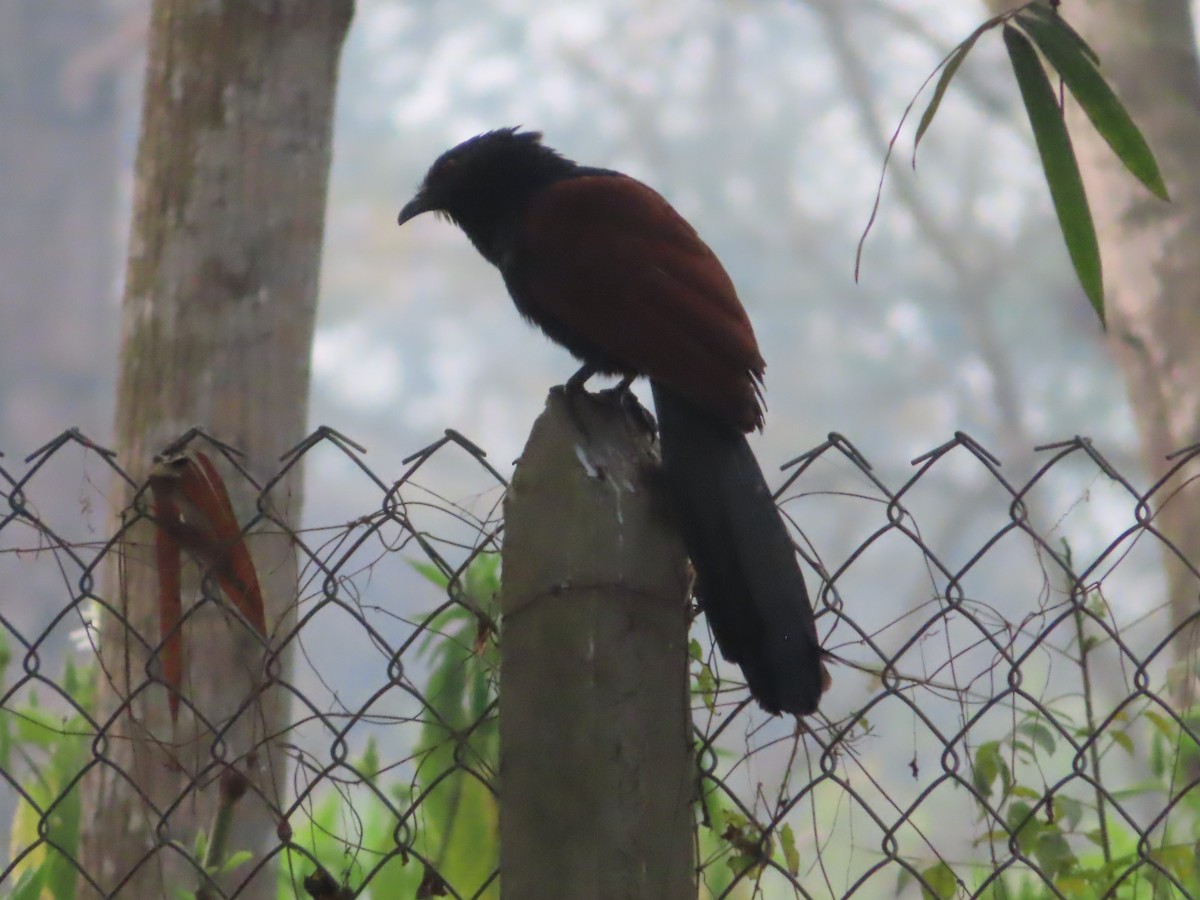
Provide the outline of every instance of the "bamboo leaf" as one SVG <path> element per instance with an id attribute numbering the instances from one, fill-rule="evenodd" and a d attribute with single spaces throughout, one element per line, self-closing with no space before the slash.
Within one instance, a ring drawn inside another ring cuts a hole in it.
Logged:
<path id="1" fill-rule="evenodd" d="M 877 217 L 881 201 L 883 187 L 888 167 L 895 144 L 904 125 L 918 98 L 937 72 L 936 68 L 927 77 L 906 107 L 895 130 L 889 140 L 881 170 L 873 206 L 867 223 L 860 237 L 856 250 L 854 274 L 855 282 L 859 280 L 864 245 Z M 963 43 L 970 44 L 977 40 L 979 36 L 1012 17 L 1011 11 L 1006 11 L 983 22 Z"/>
<path id="2" fill-rule="evenodd" d="M 1093 125 L 1123 163 L 1127 170 L 1160 199 L 1169 200 L 1167 189 L 1154 156 L 1144 137 L 1102 75 L 1093 59 L 1086 54 L 1063 19 L 1057 15 L 1049 17 L 1022 11 L 1015 19 L 1061 77 Z"/>
<path id="3" fill-rule="evenodd" d="M 1021 8 L 1017 12 L 1018 17 L 1024 19 L 1033 18 L 1048 23 L 1054 24 L 1077 46 L 1078 50 L 1094 64 L 1098 66 L 1100 62 L 1099 56 L 1093 48 L 1079 35 L 1049 2 L 1032 2 Z"/>
<path id="4" fill-rule="evenodd" d="M 982 32 L 976 31 L 953 50 L 946 60 L 932 97 L 919 122 L 914 141 L 912 164 L 915 170 L 917 150 L 924 135 L 931 124 L 950 83 Z"/>
<path id="5" fill-rule="evenodd" d="M 1103 326 L 1104 318 L 1102 269 L 1095 229 L 1075 155 L 1053 88 L 1030 41 L 1013 26 L 1004 25 L 1003 36 L 1033 132 L 1059 222 L 1077 276 Z"/>

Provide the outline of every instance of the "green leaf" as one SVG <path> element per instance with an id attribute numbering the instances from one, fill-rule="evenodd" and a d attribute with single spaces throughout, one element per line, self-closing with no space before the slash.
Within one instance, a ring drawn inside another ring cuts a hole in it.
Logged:
<path id="1" fill-rule="evenodd" d="M 879 211 L 887 170 L 895 144 L 905 121 L 915 105 L 918 98 L 941 66 L 930 73 L 906 107 L 898 125 L 888 142 L 874 201 L 868 221 L 861 235 L 856 249 L 854 273 L 856 283 L 859 278 L 865 241 L 870 233 Z M 979 36 L 1012 17 L 1011 11 L 1005 11 L 984 22 L 944 61 L 948 66 L 959 49 L 965 47 L 961 55 L 965 57 L 966 52 Z M 944 73 L 931 103 L 932 111 L 927 109 L 918 132 L 917 140 L 914 145 L 914 167 L 915 163 L 916 144 L 930 123 L 948 84 L 954 73 L 950 71 L 948 75 Z M 962 61 L 961 57 L 955 66 L 955 71 Z"/>
<path id="2" fill-rule="evenodd" d="M 449 584 L 449 577 L 439 568 L 435 564 L 412 560 L 408 560 L 411 567 L 429 581 L 439 587 L 444 588 Z"/>
<path id="3" fill-rule="evenodd" d="M 709 712 L 715 712 L 715 681 L 711 668 L 703 664 L 696 675 L 696 688 Z"/>
<path id="4" fill-rule="evenodd" d="M 19 742 L 43 748 L 52 748 L 63 735 L 61 719 L 50 712 L 41 708 L 32 698 L 29 706 L 15 713 L 16 729 L 16 737 Z"/>
<path id="5" fill-rule="evenodd" d="M 794 878 L 798 876 L 800 863 L 798 850 L 795 841 L 795 836 L 790 824 L 784 824 L 780 830 L 778 836 L 788 872 Z"/>
<path id="6" fill-rule="evenodd" d="M 1009 25 L 1003 27 L 1003 37 L 1032 128 L 1062 232 L 1079 281 L 1103 325 L 1104 316 L 1102 271 L 1097 238 L 1086 195 L 1068 132 L 1049 80 L 1031 43 L 1021 32 Z"/>
<path id="7" fill-rule="evenodd" d="M 373 781 L 380 773 L 380 762 L 378 748 L 374 736 L 370 736 L 367 745 L 357 766 L 358 770 L 367 781 Z"/>
<path id="8" fill-rule="evenodd" d="M 1167 766 L 1167 761 L 1165 749 L 1166 743 L 1160 735 L 1155 735 L 1151 743 L 1151 749 L 1149 762 L 1151 771 L 1155 777 L 1160 778 L 1165 774 Z"/>
<path id="9" fill-rule="evenodd" d="M 243 850 L 235 852 L 229 856 L 221 866 L 219 870 L 222 875 L 231 872 L 252 859 L 253 855 L 250 851 Z"/>
<path id="10" fill-rule="evenodd" d="M 1126 732 L 1122 731 L 1110 731 L 1107 736 L 1115 743 L 1122 747 L 1131 756 L 1135 755 L 1134 745 L 1132 740 Z"/>
<path id="11" fill-rule="evenodd" d="M 1090 879 L 1084 875 L 1072 873 L 1058 877 L 1054 881 L 1055 888 L 1067 897 L 1076 898 L 1082 898 L 1094 896 L 1098 886 Z M 1107 885 L 1100 885 L 1101 890 Z"/>
<path id="12" fill-rule="evenodd" d="M 999 771 L 1001 779 L 1001 797 L 1005 798 L 1009 796 L 1014 786 L 1013 778 L 1007 762 L 1002 757 Z"/>
<path id="13" fill-rule="evenodd" d="M 1057 828 L 1043 826 L 1034 849 L 1034 856 L 1042 870 L 1053 878 L 1066 873 L 1076 865 L 1077 860 L 1061 830 Z"/>
<path id="14" fill-rule="evenodd" d="M 1120 800 L 1135 798 L 1140 798 L 1149 793 L 1157 793 L 1163 789 L 1163 784 L 1153 779 L 1141 779 L 1119 789 L 1108 789 L 1107 792 L 1113 799 Z"/>
<path id="15" fill-rule="evenodd" d="M 742 878 L 749 876 L 762 867 L 762 861 L 756 856 L 752 854 L 736 853 L 729 856 L 725 861 L 727 866 L 735 877 Z"/>
<path id="16" fill-rule="evenodd" d="M 1000 756 L 998 742 L 992 741 L 983 744 L 976 750 L 973 777 L 973 787 L 986 798 L 990 798 L 992 793 L 992 786 L 999 774 L 1003 761 Z"/>
<path id="17" fill-rule="evenodd" d="M 732 829 L 737 832 L 741 833 L 747 829 L 749 825 L 748 820 L 740 814 L 732 811 L 727 811 L 724 820 L 726 826 L 724 830 Z"/>
<path id="18" fill-rule="evenodd" d="M 957 895 L 958 880 L 953 871 L 946 862 L 940 862 L 920 872 L 924 883 L 922 887 L 922 893 L 924 900 L 950 900 Z"/>
<path id="19" fill-rule="evenodd" d="M 12 889 L 10 900 L 38 900 L 42 895 L 45 873 L 44 869 L 24 869 L 17 883 Z"/>
<path id="20" fill-rule="evenodd" d="M 1028 721 L 1020 725 L 1017 730 L 1027 735 L 1042 749 L 1048 754 L 1052 754 L 1056 748 L 1056 743 L 1053 732 L 1046 726 L 1036 721 Z"/>
<path id="21" fill-rule="evenodd" d="M 721 799 L 716 790 L 708 790 L 704 792 L 703 797 L 708 813 L 711 830 L 719 835 L 723 834 L 729 826 L 729 819 L 732 814 L 726 806 L 722 804 Z"/>
<path id="22" fill-rule="evenodd" d="M 415 783 L 428 789 L 421 806 L 427 822 L 413 848 L 425 858 L 438 860 L 437 871 L 468 895 L 484 884 L 497 861 L 498 808 L 492 791 L 471 772 L 489 772 L 497 769 L 498 737 L 495 718 L 480 723 L 480 712 L 494 699 L 488 654 L 474 652 L 478 625 L 473 614 L 455 618 L 457 626 L 452 633 L 438 634 L 425 652 L 432 664 L 423 693 L 434 712 L 426 719 L 414 756 L 419 760 Z M 485 588 L 496 569 L 496 560 L 479 557 L 468 570 L 467 581 L 474 566 L 482 570 L 474 583 Z M 410 877 L 398 867 L 393 875 L 398 882 Z M 492 896 L 491 888 L 481 896 Z"/>
<path id="23" fill-rule="evenodd" d="M 1042 827 L 1041 823 L 1031 814 L 1031 807 L 1023 802 L 1014 802 L 1008 808 L 1005 815 L 1005 823 L 1011 833 L 1016 837 L 1018 846 L 1022 853 L 1029 854 L 1036 846 Z"/>
<path id="24" fill-rule="evenodd" d="M 1055 795 L 1054 806 L 1056 817 L 1060 820 L 1065 820 L 1069 830 L 1073 831 L 1078 828 L 1083 816 L 1084 808 L 1080 800 L 1061 795 Z"/>
<path id="25" fill-rule="evenodd" d="M 12 736 L 13 722 L 11 715 L 0 715 L 0 771 L 11 772 L 11 756 L 13 744 Z"/>
<path id="26" fill-rule="evenodd" d="M 931 124 L 950 83 L 970 51 L 981 36 L 1001 24 L 1009 17 L 1009 13 L 1005 12 L 992 17 L 981 24 L 963 41 L 952 50 L 939 66 L 942 71 L 929 104 L 921 117 L 914 140 L 913 159 L 913 166 L 915 166 L 917 148 L 923 136 Z M 918 92 L 922 91 L 932 77 L 932 72 Z"/>
<path id="27" fill-rule="evenodd" d="M 197 832 L 193 844 L 192 855 L 195 860 L 204 860 L 207 854 L 208 840 L 208 836 L 205 830 L 201 829 Z"/>
<path id="28" fill-rule="evenodd" d="M 1143 136 L 1098 69 L 1095 61 L 1084 52 L 1078 38 L 1060 16 L 1018 13 L 1016 20 L 1061 77 L 1095 128 L 1130 172 L 1157 197 L 1164 200 L 1170 199 L 1155 158 Z"/>
<path id="29" fill-rule="evenodd" d="M 1075 31 L 1049 2 L 1037 2 L 1026 5 L 1018 11 L 1018 18 L 1034 18 L 1054 25 L 1075 43 L 1079 51 L 1095 65 L 1099 65 L 1099 56 L 1093 48 Z"/>
<path id="30" fill-rule="evenodd" d="M 940 77 L 935 87 L 932 97 L 919 122 L 914 141 L 912 161 L 912 165 L 915 170 L 917 150 L 924 135 L 930 126 L 950 83 L 982 32 L 977 30 L 953 50 L 946 60 Z"/>
<path id="31" fill-rule="evenodd" d="M 980 846 L 988 843 L 1007 842 L 1010 836 L 1008 832 L 1003 829 L 993 829 L 983 833 L 972 842 L 976 846 Z"/>
<path id="32" fill-rule="evenodd" d="M 1163 873 L 1156 870 L 1151 870 L 1149 874 L 1149 880 L 1153 889 L 1153 900 L 1173 900 L 1176 895 L 1171 882 Z"/>
<path id="33" fill-rule="evenodd" d="M 1193 844 L 1172 844 L 1150 850 L 1150 858 L 1173 874 L 1177 878 L 1184 881 L 1190 881 L 1195 877 L 1196 863 L 1196 852 Z"/>
<path id="34" fill-rule="evenodd" d="M 485 605 L 500 588 L 500 568 L 501 558 L 499 553 L 493 552 L 484 552 L 476 556 L 467 569 L 464 580 L 467 593 L 481 605 Z"/>
<path id="35" fill-rule="evenodd" d="M 1147 710 L 1142 713 L 1143 717 L 1151 722 L 1159 733 L 1168 739 L 1173 739 L 1175 728 L 1173 722 L 1162 715 L 1152 710 Z"/>

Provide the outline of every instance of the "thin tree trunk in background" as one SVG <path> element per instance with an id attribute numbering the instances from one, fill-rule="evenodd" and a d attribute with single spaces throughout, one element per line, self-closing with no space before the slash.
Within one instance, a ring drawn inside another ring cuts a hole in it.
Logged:
<path id="1" fill-rule="evenodd" d="M 151 20 L 144 110 L 136 173 L 133 228 L 123 309 L 116 423 L 118 460 L 141 483 L 162 447 L 194 424 L 245 453 L 245 466 L 260 483 L 277 469 L 279 457 L 304 435 L 338 56 L 353 10 L 353 0 L 249 2 L 245 0 L 155 0 Z M 252 850 L 255 861 L 220 882 L 230 894 L 276 840 L 276 814 L 286 780 L 281 749 L 267 739 L 287 723 L 287 699 L 278 687 L 262 692 L 264 651 L 257 637 L 215 603 L 203 604 L 186 621 L 187 658 L 179 723 L 172 725 L 163 688 L 144 689 L 159 641 L 152 525 L 143 519 L 126 536 L 122 572 L 110 571 L 103 598 L 117 614 L 102 617 L 100 659 L 111 684 L 102 678 L 99 721 L 105 723 L 104 764 L 91 769 L 86 785 L 82 867 L 106 891 L 150 899 L 198 888 L 198 872 L 167 841 L 191 847 L 199 830 L 208 830 L 222 774 L 231 765 L 250 779 L 252 789 L 237 805 L 228 850 Z M 298 469 L 271 492 L 267 508 L 285 527 L 267 527 L 247 537 L 263 588 L 269 632 L 282 633 L 295 616 L 297 572 L 294 548 L 285 531 L 299 519 L 302 496 Z M 241 523 L 255 517 L 257 492 L 202 444 L 219 463 Z M 273 867 L 267 867 L 238 896 L 274 897 Z M 185 581 L 185 607 L 199 596 L 198 571 Z M 272 662 L 271 676 L 287 679 L 287 658 Z"/>
<path id="2" fill-rule="evenodd" d="M 1064 0 L 1059 11 L 1097 51 L 1104 73 L 1146 137 L 1161 166 L 1172 202 L 1158 201 L 1127 172 L 1072 101 L 1068 101 L 1069 125 L 1099 236 L 1105 275 L 1107 324 L 1115 358 L 1125 378 L 1148 474 L 1156 481 L 1171 468 L 1166 454 L 1200 442 L 1200 165 L 1200 69 L 1189 0 Z M 1190 560 L 1200 559 L 1200 485 L 1177 478 L 1156 496 L 1154 525 Z M 1200 610 L 1200 582 L 1169 547 L 1164 553 L 1172 627 L 1181 630 L 1172 647 L 1173 657 L 1194 667 L 1200 637 L 1193 621 Z M 1190 702 L 1195 693 L 1195 674 L 1175 684 L 1182 700 Z M 1012 7 L 1014 3 L 988 0 L 993 13 Z"/>
<path id="3" fill-rule="evenodd" d="M 98 429 L 105 438 L 111 409 L 111 353 L 117 329 L 113 296 L 117 243 L 116 214 L 118 126 L 116 79 L 112 71 L 79 74 L 73 64 L 106 30 L 114 18 L 100 2 L 80 4 L 77 0 L 6 0 L 0 4 L 0 214 L 0 322 L 0 433 L 9 452 L 29 452 L 71 423 Z"/>
<path id="4" fill-rule="evenodd" d="M 0 451 L 19 459 L 70 426 L 79 426 L 97 441 L 108 441 L 117 328 L 115 277 L 118 250 L 117 188 L 120 169 L 117 73 L 111 68 L 80 65 L 96 42 L 103 40 L 115 22 L 104 3 L 73 0 L 0 0 Z M 47 570 L 19 587 L 29 601 L 5 612 L 26 635 L 40 633 L 62 603 L 62 583 Z M 38 496 L 39 512 L 51 522 L 79 519 L 79 483 L 46 484 Z"/>

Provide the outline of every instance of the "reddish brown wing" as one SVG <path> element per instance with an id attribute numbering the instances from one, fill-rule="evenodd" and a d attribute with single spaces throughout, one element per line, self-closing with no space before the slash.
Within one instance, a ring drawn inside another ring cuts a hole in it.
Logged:
<path id="1" fill-rule="evenodd" d="M 762 425 L 757 393 L 764 366 L 750 323 L 722 264 L 691 227 L 658 193 L 641 183 L 622 175 L 592 175 L 561 181 L 535 195 L 523 215 L 517 244 L 520 304 L 527 315 L 551 332 L 586 335 L 588 342 L 630 372 L 647 376 L 745 432 Z"/>

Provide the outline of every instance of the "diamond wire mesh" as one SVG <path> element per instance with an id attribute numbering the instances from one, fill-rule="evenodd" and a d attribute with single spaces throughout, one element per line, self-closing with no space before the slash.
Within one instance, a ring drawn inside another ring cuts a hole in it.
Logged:
<path id="1" fill-rule="evenodd" d="M 1156 897 L 1193 895 L 1200 821 L 1200 758 L 1190 705 L 1195 609 L 1167 610 L 1161 556 L 1172 558 L 1194 602 L 1200 574 L 1157 526 L 1159 511 L 1190 479 L 1197 448 L 1177 454 L 1169 474 L 1141 492 L 1083 437 L 1038 449 L 1043 460 L 1028 480 L 1012 484 L 988 450 L 963 434 L 915 460 L 910 478 L 891 489 L 839 434 L 793 461 L 780 496 L 805 556 L 835 683 L 819 715 L 798 726 L 755 710 L 736 676 L 715 657 L 701 616 L 693 627 L 699 881 L 708 896 Z M 291 535 L 301 559 L 295 626 L 272 637 L 270 679 L 290 695 L 292 712 L 282 732 L 268 736 L 289 760 L 286 789 L 266 797 L 277 831 L 249 860 L 230 846 L 220 880 L 196 834 L 173 834 L 174 817 L 192 791 L 236 782 L 237 768 L 218 752 L 157 817 L 141 866 L 178 856 L 197 896 L 230 896 L 267 872 L 277 896 L 492 896 L 497 893 L 496 566 L 504 479 L 472 443 L 454 431 L 407 459 L 401 477 L 388 483 L 366 467 L 362 449 L 330 429 L 318 429 L 284 460 L 283 471 L 303 461 L 357 476 L 351 518 Z M 84 897 L 101 893 L 77 850 L 81 796 L 89 771 L 113 764 L 105 747 L 114 720 L 94 715 L 94 619 L 121 607 L 102 596 L 100 572 L 119 555 L 130 517 L 117 527 L 105 506 L 109 480 L 127 477 L 109 452 L 70 430 L 22 462 L 0 459 L 0 488 L 8 506 L 0 517 L 0 623 L 5 641 L 0 738 L 0 814 L 12 824 L 1 889 L 48 896 L 69 883 Z M 422 481 L 432 463 L 456 450 L 486 484 L 465 502 L 446 500 Z M 60 509 L 39 507 L 39 490 L 64 481 L 81 486 L 76 501 Z M 147 666 L 136 691 L 164 691 L 161 667 Z M 201 432 L 191 432 L 176 443 L 228 453 Z M 261 508 L 246 534 L 275 527 Z M 221 603 L 209 584 L 191 604 Z M 264 497 L 279 478 L 255 487 Z"/>

